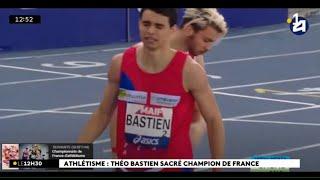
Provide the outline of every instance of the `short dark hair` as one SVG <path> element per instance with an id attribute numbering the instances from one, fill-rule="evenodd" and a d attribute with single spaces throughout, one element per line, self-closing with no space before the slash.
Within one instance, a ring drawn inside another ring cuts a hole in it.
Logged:
<path id="1" fill-rule="evenodd" d="M 175 8 L 142 8 L 140 12 L 140 18 L 141 20 L 144 11 L 146 10 L 150 10 L 154 12 L 165 16 L 169 18 L 169 22 L 170 26 L 171 27 L 176 24 L 177 24 L 177 20 L 178 16 L 177 9 Z"/>

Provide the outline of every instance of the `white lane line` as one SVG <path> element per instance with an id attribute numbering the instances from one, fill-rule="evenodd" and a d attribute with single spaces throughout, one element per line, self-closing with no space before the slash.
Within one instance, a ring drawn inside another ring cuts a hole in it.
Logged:
<path id="1" fill-rule="evenodd" d="M 118 48 L 104 49 L 100 50 L 82 51 L 74 52 L 60 53 L 56 53 L 41 55 L 27 56 L 9 57 L 0 58 L 0 61 L 13 60 L 27 59 L 34 58 L 50 57 L 63 56 L 73 55 L 86 54 L 92 53 L 107 52 L 122 50 L 124 50 L 128 48 L 129 47 L 121 47 L 123 48 Z"/>
<path id="2" fill-rule="evenodd" d="M 96 106 L 100 104 L 98 103 L 90 103 L 88 104 L 84 104 L 72 106 L 62 107 L 50 109 L 47 109 L 42 111 L 32 112 L 22 113 L 10 115 L 4 116 L 0 116 L 0 119 L 7 119 L 17 117 L 21 117 L 30 115 L 46 113 L 46 111 L 59 111 L 73 109 L 85 107 Z"/>
<path id="3" fill-rule="evenodd" d="M 282 57 L 293 56 L 300 55 L 311 54 L 320 53 L 320 49 L 315 50 L 305 51 L 304 51 L 288 53 L 281 54 L 269 55 L 261 56 L 257 56 L 245 58 L 238 58 L 225 60 L 221 60 L 209 62 L 206 62 L 205 65 L 217 64 L 228 63 L 240 62 L 247 61 L 258 60 L 278 57 Z M 289 58 L 288 60 L 290 60 Z"/>
<path id="4" fill-rule="evenodd" d="M 320 126 L 320 123 L 310 123 L 294 122 L 283 121 L 261 120 L 256 120 L 242 119 L 230 118 L 226 118 L 224 119 L 223 120 L 223 121 L 227 121 L 240 122 L 257 123 L 275 124 L 279 124 L 294 125 L 312 126 Z"/>
<path id="5" fill-rule="evenodd" d="M 104 80 L 108 80 L 108 78 L 96 76 L 88 75 L 84 75 L 83 77 L 97 79 Z"/>
<path id="6" fill-rule="evenodd" d="M 36 110 L 20 109 L 9 109 L 4 108 L 0 109 L 0 111 L 15 112 L 36 112 L 47 113 L 62 114 L 70 114 L 85 115 L 90 115 L 93 113 L 89 112 L 83 112 L 67 111 L 48 111 Z"/>
<path id="7" fill-rule="evenodd" d="M 278 99 L 269 98 L 265 98 L 254 96 L 243 95 L 231 93 L 227 93 L 215 91 L 214 94 L 216 94 L 230 96 L 245 98 L 254 99 L 270 101 L 286 103 L 295 104 L 311 106 L 315 106 L 317 104 L 311 103 L 307 103 L 295 101 L 282 100 Z"/>
<path id="8" fill-rule="evenodd" d="M 95 144 L 107 143 L 111 141 L 110 138 L 106 138 L 108 139 L 97 140 L 92 143 Z"/>
<path id="9" fill-rule="evenodd" d="M 93 50 L 89 51 L 83 51 L 75 52 L 63 53 L 59 53 L 51 54 L 41 55 L 33 56 L 33 58 L 37 58 L 50 57 L 63 56 L 72 55 L 87 54 L 93 53 L 97 53 L 100 51 L 96 50 Z"/>
<path id="10" fill-rule="evenodd" d="M 82 54 L 90 53 L 105 52 L 110 52 L 114 51 L 123 50 L 127 49 L 129 47 L 121 47 L 119 48 L 114 48 L 98 50 L 87 51 L 83 51 L 64 53 L 58 53 L 43 55 L 28 56 L 14 57 L 10 57 L 0 58 L 0 61 L 7 60 L 25 59 L 32 58 L 48 57 L 61 56 L 69 55 Z M 224 40 L 238 39 L 248 37 L 258 36 L 275 33 L 286 31 L 290 31 L 289 30 L 288 28 L 282 28 L 280 29 L 265 31 L 254 33 L 245 34 L 232 36 L 228 36 L 223 39 Z M 310 24 L 310 27 L 320 26 L 320 23 L 313 23 L 315 24 Z"/>
<path id="11" fill-rule="evenodd" d="M 42 70 L 40 69 L 28 68 L 15 66 L 1 65 L 0 66 L 1 67 L 15 69 L 30 71 L 36 72 L 40 72 L 54 74 L 65 75 L 77 77 L 84 77 L 88 78 L 97 79 L 105 80 L 106 78 L 92 76 L 77 74 L 68 73 L 53 71 Z"/>
<path id="12" fill-rule="evenodd" d="M 275 84 L 280 83 L 288 82 L 301 81 L 305 80 L 316 79 L 320 78 L 320 76 L 318 75 L 316 76 L 312 76 L 300 78 L 296 78 L 290 79 L 281 80 L 265 82 L 258 83 L 246 84 L 242 85 L 230 86 L 218 88 L 213 88 L 213 90 L 221 90 L 232 89 L 245 87 L 249 87 L 261 85 Z"/>
<path id="13" fill-rule="evenodd" d="M 299 147 L 291 148 L 283 150 L 275 151 L 267 153 L 255 155 L 256 156 L 268 156 L 282 154 L 292 152 L 304 150 L 313 148 L 320 147 L 320 143 L 317 143 L 309 145 Z M 246 157 L 246 159 L 252 158 L 250 157 Z"/>
<path id="14" fill-rule="evenodd" d="M 109 80 L 108 79 L 107 77 L 101 77 L 99 76 L 106 75 L 108 74 L 106 73 L 98 73 L 96 74 L 89 74 L 84 76 L 87 77 L 91 78 L 90 77 L 92 78 L 93 77 L 97 79 L 105 80 Z"/>
<path id="15" fill-rule="evenodd" d="M 31 80 L 20 81 L 16 81 L 8 82 L 0 83 L 0 86 L 11 85 L 21 84 L 30 83 L 38 82 L 49 81 L 59 80 L 68 79 L 78 78 L 81 76 L 71 76 L 67 77 L 55 78 L 39 79 Z"/>
<path id="16" fill-rule="evenodd" d="M 289 33 L 289 28 L 283 28 L 279 29 L 267 31 L 260 32 L 256 33 L 251 33 L 242 35 L 238 35 L 226 37 L 222 40 L 238 39 L 240 38 L 249 37 L 263 35 L 270 34 L 274 33 L 288 31 Z M 309 25 L 312 27 L 319 26 L 320 24 L 320 23 L 316 23 Z"/>
<path id="17" fill-rule="evenodd" d="M 51 71 L 38 69 L 30 68 L 21 67 L 15 66 L 4 65 L 0 65 L 0 67 L 7 68 L 16 69 L 30 71 L 37 72 L 41 72 L 55 74 L 63 75 L 74 76 L 80 76 L 82 75 L 76 74 L 74 74 L 62 72 Z"/>
<path id="18" fill-rule="evenodd" d="M 252 33 L 241 35 L 237 35 L 226 37 L 222 40 L 227 40 L 236 39 L 248 37 L 263 35 L 275 33 L 280 32 L 291 31 L 287 28 L 281 28 L 283 29 L 278 29 L 274 30 L 266 31 L 256 33 Z"/>
<path id="19" fill-rule="evenodd" d="M 320 95 L 320 92 L 278 92 L 280 93 L 276 93 L 274 94 L 286 96 L 289 95 L 297 95 L 301 96 L 312 95 Z M 312 96 L 315 97 L 320 97 L 320 96 Z"/>
<path id="20" fill-rule="evenodd" d="M 99 73 L 95 74 L 89 74 L 86 76 L 100 76 L 107 75 L 107 73 Z"/>
<path id="21" fill-rule="evenodd" d="M 0 61 L 11 60 L 24 59 L 29 59 L 34 57 L 32 56 L 21 56 L 19 57 L 12 57 L 0 58 Z"/>
<path id="22" fill-rule="evenodd" d="M 229 119 L 236 119 L 249 118 L 261 116 L 277 114 L 291 112 L 306 110 L 311 109 L 315 109 L 320 108 L 320 105 L 317 105 L 315 106 L 308 107 L 296 108 L 283 110 L 275 111 L 266 112 L 262 113 L 251 114 L 240 116 L 232 117 Z"/>
<path id="23" fill-rule="evenodd" d="M 221 79 L 223 77 L 220 76 L 207 74 L 207 76 L 213 79 Z"/>
<path id="24" fill-rule="evenodd" d="M 115 51 L 124 50 L 128 48 L 129 47 L 123 47 L 119 48 L 116 48 L 104 49 L 100 51 L 106 52 Z"/>

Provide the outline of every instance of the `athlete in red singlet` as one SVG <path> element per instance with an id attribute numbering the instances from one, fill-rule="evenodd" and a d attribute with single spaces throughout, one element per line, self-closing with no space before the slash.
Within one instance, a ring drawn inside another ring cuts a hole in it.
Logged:
<path id="1" fill-rule="evenodd" d="M 188 54 L 177 51 L 167 66 L 162 71 L 155 73 L 149 73 L 140 68 L 137 61 L 137 49 L 133 47 L 124 52 L 122 62 L 118 101 L 117 105 L 118 109 L 117 134 L 117 146 L 116 150 L 118 158 L 123 159 L 131 158 L 140 159 L 142 154 L 144 158 L 157 159 L 164 159 L 177 158 L 192 159 L 192 148 L 190 138 L 185 136 L 189 131 L 190 126 L 192 119 L 194 104 L 194 98 L 190 93 L 186 92 L 183 86 L 183 68 Z"/>
<path id="2" fill-rule="evenodd" d="M 203 55 L 208 51 L 214 46 L 218 44 L 222 38 L 226 35 L 228 30 L 227 25 L 225 21 L 223 16 L 214 8 L 186 8 L 184 13 L 183 20 L 181 24 L 179 29 L 172 35 L 170 42 L 170 46 L 174 49 L 188 52 L 192 58 L 204 68 L 204 64 L 205 64 Z M 190 131 L 191 142 L 194 148 L 199 145 L 207 129 L 205 120 L 203 118 L 196 104 L 195 106 Z M 110 125 L 109 133 L 111 148 L 112 146 L 112 157 L 116 158 L 115 150 L 116 144 L 116 113 L 114 113 Z M 133 46 L 138 47 L 142 45 L 142 42 Z"/>
<path id="3" fill-rule="evenodd" d="M 216 159 L 222 159 L 224 152 L 224 129 L 220 112 L 208 82 L 204 69 L 186 54 L 170 48 L 170 36 L 176 31 L 175 27 L 177 14 L 175 10 L 171 8 L 165 9 L 156 9 L 146 8 L 141 11 L 139 24 L 140 36 L 143 43 L 142 47 L 130 48 L 123 53 L 114 56 L 109 67 L 108 76 L 108 83 L 106 87 L 103 100 L 86 125 L 78 140 L 79 143 L 89 143 L 94 141 L 104 130 L 109 124 L 113 112 L 118 106 L 117 146 L 116 150 L 118 158 L 137 158 L 141 159 L 150 158 L 192 158 L 192 148 L 189 135 L 190 126 L 192 119 L 192 113 L 196 102 L 207 124 L 207 130 L 211 154 L 211 158 Z"/>

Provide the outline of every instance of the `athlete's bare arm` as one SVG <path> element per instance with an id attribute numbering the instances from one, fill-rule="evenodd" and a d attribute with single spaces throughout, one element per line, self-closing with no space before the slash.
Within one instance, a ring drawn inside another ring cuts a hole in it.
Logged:
<path id="1" fill-rule="evenodd" d="M 209 142 L 211 153 L 211 158 L 218 159 L 222 159 L 224 154 L 225 136 L 224 127 L 221 115 L 218 106 L 207 79 L 206 73 L 202 67 L 198 64 L 190 59 L 188 59 L 185 66 L 184 71 L 184 85 L 193 95 L 199 107 L 200 111 L 207 123 L 207 129 Z"/>
<path id="2" fill-rule="evenodd" d="M 193 58 L 197 61 L 195 62 L 199 63 L 203 68 L 205 67 L 204 56 L 203 55 L 199 55 Z"/>
<path id="3" fill-rule="evenodd" d="M 118 54 L 112 58 L 111 64 L 108 71 L 108 81 L 104 92 L 104 96 L 99 106 L 93 114 L 90 119 L 85 126 L 78 139 L 78 143 L 92 143 L 95 139 L 99 137 L 108 125 L 110 121 L 111 117 L 116 106 L 116 99 L 118 94 L 120 78 L 120 71 L 122 58 L 122 54 Z"/>

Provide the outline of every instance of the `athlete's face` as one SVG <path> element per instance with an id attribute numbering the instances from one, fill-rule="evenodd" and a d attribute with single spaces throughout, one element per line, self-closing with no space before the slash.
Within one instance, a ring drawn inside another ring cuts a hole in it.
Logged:
<path id="1" fill-rule="evenodd" d="M 194 33 L 187 38 L 187 42 L 188 50 L 191 54 L 196 55 L 201 55 L 205 53 L 212 48 L 213 45 L 221 38 L 222 38 L 222 34 L 210 26 L 209 26 L 203 30 L 197 31 L 199 32 Z"/>
<path id="2" fill-rule="evenodd" d="M 156 13 L 150 10 L 145 10 L 139 22 L 139 27 L 141 40 L 144 44 L 144 46 L 148 48 L 153 50 L 168 44 L 169 47 L 169 42 L 171 34 L 173 34 L 173 33 L 175 29 L 174 27 L 170 27 L 169 21 L 169 17 Z"/>

